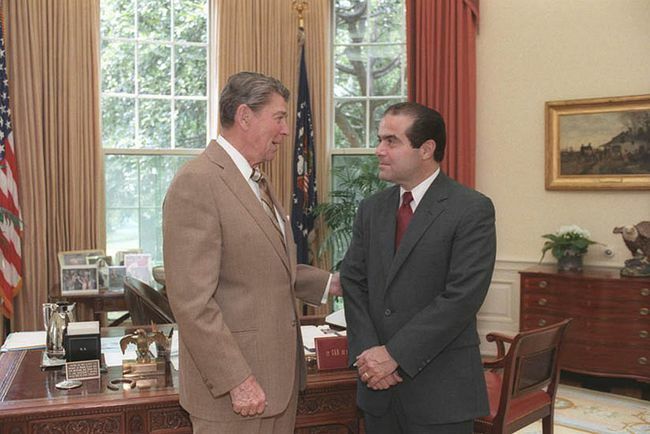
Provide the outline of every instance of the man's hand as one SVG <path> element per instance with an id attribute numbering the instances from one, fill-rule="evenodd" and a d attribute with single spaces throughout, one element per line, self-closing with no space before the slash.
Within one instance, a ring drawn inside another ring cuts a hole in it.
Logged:
<path id="1" fill-rule="evenodd" d="M 363 382 L 367 383 L 368 387 L 381 390 L 393 386 L 402 381 L 402 379 L 396 371 L 398 364 L 390 355 L 384 346 L 376 346 L 366 350 L 357 357 L 356 364 L 360 378 Z"/>
<path id="2" fill-rule="evenodd" d="M 367 384 L 368 387 L 374 390 L 385 390 L 402 382 L 403 380 L 401 376 L 396 371 L 381 379 L 376 379 L 376 377 L 371 377 Z"/>
<path id="3" fill-rule="evenodd" d="M 266 407 L 266 396 L 263 390 L 253 375 L 249 375 L 242 383 L 231 390 L 230 395 L 234 412 L 243 416 L 252 416 L 263 413 Z"/>
<path id="4" fill-rule="evenodd" d="M 342 289 L 340 282 L 340 274 L 341 273 L 337 272 L 336 273 L 332 275 L 331 282 L 330 280 L 329 294 L 333 296 L 343 296 Z"/>

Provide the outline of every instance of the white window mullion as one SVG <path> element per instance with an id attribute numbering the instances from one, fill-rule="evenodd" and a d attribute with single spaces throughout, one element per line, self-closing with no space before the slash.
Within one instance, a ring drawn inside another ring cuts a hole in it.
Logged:
<path id="1" fill-rule="evenodd" d="M 171 55 L 170 59 L 171 61 L 171 106 L 170 121 L 171 125 L 170 136 L 171 141 L 170 145 L 171 149 L 176 149 L 176 102 L 175 98 L 176 94 L 175 89 L 175 69 L 176 64 L 175 60 L 176 52 L 176 44 L 174 28 L 175 22 L 175 15 L 174 0 L 170 0 L 171 20 L 170 27 Z"/>
<path id="2" fill-rule="evenodd" d="M 135 81 L 134 85 L 135 95 L 135 105 L 134 109 L 135 113 L 134 122 L 135 123 L 134 128 L 135 134 L 134 141 L 135 149 L 140 147 L 139 117 L 140 102 L 139 93 L 139 52 L 140 47 L 139 38 L 139 21 L 138 17 L 139 5 L 139 0 L 135 0 L 135 11 L 134 15 L 135 23 L 135 33 L 133 42 L 134 46 L 134 53 Z"/>

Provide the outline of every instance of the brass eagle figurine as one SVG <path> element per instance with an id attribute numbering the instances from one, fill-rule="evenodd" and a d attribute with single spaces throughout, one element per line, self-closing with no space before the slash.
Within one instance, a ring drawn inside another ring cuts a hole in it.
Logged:
<path id="1" fill-rule="evenodd" d="M 153 354 L 149 350 L 150 344 L 155 342 L 164 348 L 169 348 L 169 340 L 162 332 L 156 331 L 148 333 L 143 329 L 137 329 L 135 332 L 124 336 L 120 341 L 120 347 L 123 354 L 124 354 L 130 343 L 136 345 L 136 354 L 137 356 L 136 363 L 151 363 Z"/>

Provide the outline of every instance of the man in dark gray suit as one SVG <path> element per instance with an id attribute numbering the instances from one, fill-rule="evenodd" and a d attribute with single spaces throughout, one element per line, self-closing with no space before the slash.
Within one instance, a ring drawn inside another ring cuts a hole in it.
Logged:
<path id="1" fill-rule="evenodd" d="M 476 326 L 476 314 L 483 302 L 491 280 L 495 259 L 496 243 L 494 208 L 489 198 L 452 180 L 440 171 L 439 163 L 443 159 L 446 139 L 444 122 L 439 112 L 415 103 L 399 103 L 388 108 L 379 126 L 379 143 L 375 152 L 379 160 L 379 178 L 398 184 L 364 200 L 359 207 L 354 226 L 352 241 L 341 268 L 351 361 L 359 371 L 358 404 L 365 414 L 367 432 L 371 434 L 472 433 L 472 419 L 489 412 Z"/>

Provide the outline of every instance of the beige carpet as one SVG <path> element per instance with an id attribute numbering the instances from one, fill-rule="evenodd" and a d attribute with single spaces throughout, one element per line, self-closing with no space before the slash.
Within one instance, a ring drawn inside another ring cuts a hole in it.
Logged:
<path id="1" fill-rule="evenodd" d="M 627 397 L 563 385 L 560 385 L 556 402 L 555 423 L 555 434 L 591 433 L 606 434 L 624 433 L 639 434 L 650 434 L 650 401 L 646 401 Z M 542 433 L 541 421 L 517 432 L 517 434 L 538 434 Z"/>

